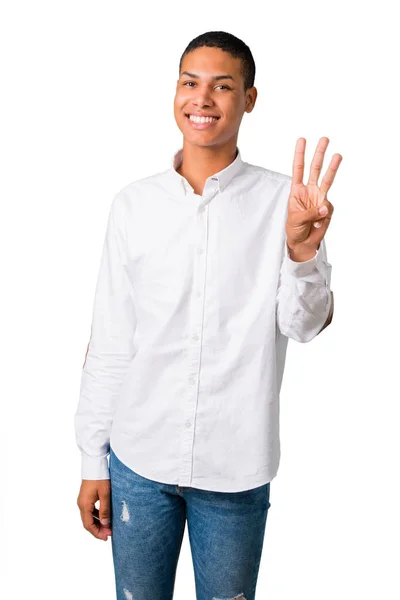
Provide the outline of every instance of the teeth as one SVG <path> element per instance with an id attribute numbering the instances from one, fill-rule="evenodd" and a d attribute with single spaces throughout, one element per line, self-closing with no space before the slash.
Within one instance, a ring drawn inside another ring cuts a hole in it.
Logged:
<path id="1" fill-rule="evenodd" d="M 214 122 L 215 121 L 218 119 L 214 117 L 206 117 L 202 116 L 202 117 L 191 115 L 189 115 L 190 120 L 196 123 Z"/>

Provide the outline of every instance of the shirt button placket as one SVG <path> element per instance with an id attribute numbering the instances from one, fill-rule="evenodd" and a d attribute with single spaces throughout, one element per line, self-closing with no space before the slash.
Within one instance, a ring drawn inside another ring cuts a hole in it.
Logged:
<path id="1" fill-rule="evenodd" d="M 188 356 L 189 371 L 188 375 L 187 398 L 183 419 L 181 450 L 181 465 L 179 479 L 179 486 L 191 486 L 192 472 L 192 459 L 196 412 L 197 406 L 201 348 L 201 342 L 203 326 L 204 299 L 206 270 L 206 254 L 208 227 L 208 204 L 200 204 L 197 211 L 196 242 L 196 259 L 194 263 L 194 269 L 193 284 L 195 292 L 190 312 L 191 316 Z"/>

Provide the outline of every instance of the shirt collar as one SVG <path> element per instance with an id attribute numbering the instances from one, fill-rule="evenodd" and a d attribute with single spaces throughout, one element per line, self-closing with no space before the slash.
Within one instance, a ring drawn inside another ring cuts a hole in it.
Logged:
<path id="1" fill-rule="evenodd" d="M 237 153 L 235 158 L 227 167 L 211 176 L 205 181 L 205 186 L 209 185 L 209 181 L 216 185 L 220 192 L 222 193 L 231 180 L 243 170 L 245 164 L 241 157 L 240 149 L 236 147 Z M 182 162 L 183 156 L 183 148 L 180 148 L 175 152 L 171 161 L 171 166 L 170 170 L 174 178 L 186 194 L 189 191 L 193 191 L 192 187 L 184 177 L 178 173 L 176 169 L 179 167 Z"/>

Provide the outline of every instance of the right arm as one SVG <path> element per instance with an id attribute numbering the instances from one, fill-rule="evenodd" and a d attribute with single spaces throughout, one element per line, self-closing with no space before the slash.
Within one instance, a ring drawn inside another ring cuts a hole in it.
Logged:
<path id="1" fill-rule="evenodd" d="M 110 449 L 110 434 L 114 412 L 123 381 L 134 355 L 133 337 L 136 325 L 136 319 L 131 291 L 131 285 L 126 271 L 127 261 L 123 196 L 118 194 L 114 198 L 109 213 L 106 233 L 98 275 L 92 317 L 91 334 L 82 371 L 79 402 L 74 418 L 76 441 L 81 453 L 81 479 L 94 480 L 110 479 L 107 457 Z"/>
<path id="2" fill-rule="evenodd" d="M 82 482 L 77 501 L 84 527 L 95 537 L 106 541 L 111 533 L 111 525 L 106 524 L 111 521 L 110 506 L 111 490 L 109 468 L 107 459 L 110 449 L 110 434 L 114 413 L 123 381 L 134 355 L 133 337 L 136 326 L 136 319 L 131 291 L 131 287 L 126 270 L 127 265 L 126 242 L 123 196 L 117 194 L 114 198 L 109 213 L 106 234 L 104 241 L 93 306 L 91 333 L 82 370 L 79 402 L 74 418 L 76 441 L 81 453 L 81 472 Z M 96 500 L 100 500 L 100 509 L 95 508 Z"/>

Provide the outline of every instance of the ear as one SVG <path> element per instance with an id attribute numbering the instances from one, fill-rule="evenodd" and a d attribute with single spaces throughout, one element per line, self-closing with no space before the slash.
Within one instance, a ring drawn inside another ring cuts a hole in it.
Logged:
<path id="1" fill-rule="evenodd" d="M 246 93 L 246 100 L 245 111 L 249 113 L 253 110 L 256 100 L 258 94 L 257 89 L 257 88 L 253 86 L 253 87 L 248 89 Z"/>

